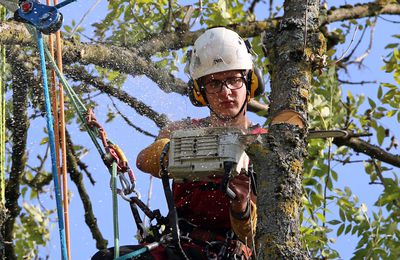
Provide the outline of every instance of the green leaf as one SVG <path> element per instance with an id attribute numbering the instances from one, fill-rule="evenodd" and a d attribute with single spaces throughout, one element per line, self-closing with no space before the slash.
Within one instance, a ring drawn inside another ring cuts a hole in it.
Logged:
<path id="1" fill-rule="evenodd" d="M 351 224 L 347 226 L 344 233 L 347 234 L 351 231 L 352 225 Z"/>
<path id="2" fill-rule="evenodd" d="M 380 85 L 378 88 L 377 96 L 380 100 L 381 98 L 383 93 L 382 88 Z"/>
<path id="3" fill-rule="evenodd" d="M 324 223 L 326 222 L 324 215 L 321 213 L 316 213 L 317 218 L 321 220 L 323 224 Z"/>
<path id="4" fill-rule="evenodd" d="M 340 225 L 340 226 L 337 231 L 337 236 L 339 236 L 343 233 L 345 226 L 345 224 L 344 224 Z"/>
<path id="5" fill-rule="evenodd" d="M 385 128 L 384 128 L 381 126 L 379 126 L 377 130 L 377 140 L 380 146 L 381 145 L 382 145 L 384 139 L 386 135 L 386 133 Z"/>
<path id="6" fill-rule="evenodd" d="M 24 199 L 27 190 L 28 188 L 27 187 L 23 187 L 21 190 L 22 199 L 23 197 Z"/>
<path id="7" fill-rule="evenodd" d="M 44 137 L 40 142 L 40 145 L 47 144 L 48 142 L 48 137 Z"/>
<path id="8" fill-rule="evenodd" d="M 328 221 L 328 224 L 335 225 L 337 225 L 343 222 L 340 221 L 338 220 L 330 220 L 332 221 Z"/>
<path id="9" fill-rule="evenodd" d="M 368 98 L 368 101 L 371 107 L 371 109 L 377 108 L 376 107 L 376 103 L 370 98 Z"/>
<path id="10" fill-rule="evenodd" d="M 397 111 L 398 110 L 391 110 L 387 112 L 386 117 L 390 118 L 391 117 L 395 115 Z"/>
<path id="11" fill-rule="evenodd" d="M 341 209 L 339 209 L 339 214 L 340 218 L 344 223 L 346 220 L 346 219 L 344 211 Z"/>

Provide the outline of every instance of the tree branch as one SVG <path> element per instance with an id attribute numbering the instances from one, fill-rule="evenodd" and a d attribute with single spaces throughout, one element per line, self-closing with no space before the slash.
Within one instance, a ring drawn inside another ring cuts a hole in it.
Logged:
<path id="1" fill-rule="evenodd" d="M 82 180 L 82 174 L 79 172 L 78 167 L 76 155 L 73 148 L 73 144 L 70 136 L 67 130 L 66 133 L 67 155 L 67 162 L 68 170 L 71 179 L 75 184 L 77 188 L 84 208 L 85 214 L 85 222 L 89 228 L 92 234 L 92 236 L 96 241 L 96 249 L 104 249 L 107 247 L 108 241 L 104 239 L 101 232 L 98 227 L 96 218 L 93 213 L 92 204 L 89 195 L 87 194 L 85 186 Z"/>
<path id="2" fill-rule="evenodd" d="M 333 142 L 335 144 L 338 146 L 347 146 L 351 148 L 355 151 L 370 156 L 370 157 L 392 165 L 400 168 L 400 156 L 389 153 L 383 149 L 378 146 L 374 145 L 355 137 L 353 133 L 349 132 L 348 136 L 343 138 L 335 138 Z"/>
<path id="3" fill-rule="evenodd" d="M 321 25 L 325 25 L 334 22 L 360 18 L 376 16 L 380 14 L 396 15 L 400 14 L 400 4 L 396 3 L 397 4 L 381 4 L 374 2 L 364 4 L 356 5 L 354 6 L 350 5 L 338 8 L 331 8 L 328 12 L 326 17 L 321 17 Z"/>
<path id="4" fill-rule="evenodd" d="M 91 85 L 95 87 L 101 91 L 119 99 L 121 101 L 127 104 L 133 108 L 139 114 L 147 117 L 154 121 L 157 126 L 161 128 L 167 124 L 170 120 L 164 114 L 160 114 L 155 111 L 150 107 L 133 97 L 123 90 L 117 89 L 110 85 L 105 83 L 98 77 L 93 76 L 87 72 L 85 68 L 81 67 L 73 66 L 75 67 L 66 67 L 64 72 L 73 79 L 77 81 L 82 81 L 89 85 Z"/>

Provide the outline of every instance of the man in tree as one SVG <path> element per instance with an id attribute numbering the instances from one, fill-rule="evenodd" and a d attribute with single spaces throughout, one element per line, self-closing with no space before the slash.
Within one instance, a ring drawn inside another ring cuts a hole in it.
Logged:
<path id="1" fill-rule="evenodd" d="M 187 67 L 194 84 L 189 89 L 192 103 L 197 106 L 207 106 L 210 110 L 210 117 L 198 120 L 186 120 L 173 123 L 161 130 L 156 141 L 140 153 L 137 159 L 138 168 L 157 177 L 161 177 L 160 172 L 159 158 L 173 131 L 180 129 L 212 127 L 221 127 L 236 128 L 248 133 L 265 133 L 266 131 L 258 126 L 253 126 L 246 114 L 248 101 L 256 95 L 262 93 L 264 88 L 262 78 L 253 63 L 250 44 L 246 42 L 236 33 L 225 28 L 220 27 L 207 30 L 197 39 L 189 56 Z M 178 182 L 173 183 L 173 197 L 180 223 L 181 234 L 187 235 L 189 240 L 182 239 L 181 244 L 185 255 L 190 259 L 229 259 L 235 255 L 236 259 L 246 259 L 250 257 L 257 219 L 255 202 L 256 197 L 251 187 L 251 179 L 248 173 L 241 173 L 230 180 L 229 187 L 235 195 L 233 199 L 228 197 L 221 189 L 221 178 L 214 181 Z M 157 248 L 141 259 L 175 259 L 183 255 L 175 249 L 167 246 Z M 112 249 L 105 252 L 99 252 L 92 259 L 112 259 Z M 121 255 L 136 248 L 127 246 L 121 248 Z M 228 246 L 224 247 L 229 233 L 234 236 Z"/>

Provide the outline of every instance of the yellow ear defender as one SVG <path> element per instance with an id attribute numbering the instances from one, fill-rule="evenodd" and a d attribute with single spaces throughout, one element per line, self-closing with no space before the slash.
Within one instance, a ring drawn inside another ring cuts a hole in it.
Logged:
<path id="1" fill-rule="evenodd" d="M 189 98 L 191 102 L 194 106 L 199 107 L 206 106 L 207 104 L 206 100 L 205 99 L 198 83 L 197 80 L 190 79 L 188 83 L 189 89 L 188 87 L 188 92 Z"/>

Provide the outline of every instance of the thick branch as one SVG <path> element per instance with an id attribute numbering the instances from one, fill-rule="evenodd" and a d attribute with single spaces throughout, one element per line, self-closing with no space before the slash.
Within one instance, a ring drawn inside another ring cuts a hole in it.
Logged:
<path id="1" fill-rule="evenodd" d="M 75 153 L 73 149 L 73 145 L 72 141 L 68 132 L 66 132 L 67 154 L 67 160 L 68 170 L 71 179 L 75 184 L 77 188 L 84 207 L 85 215 L 85 222 L 89 228 L 92 234 L 92 236 L 96 241 L 96 249 L 103 249 L 107 247 L 108 241 L 104 239 L 101 232 L 98 227 L 96 218 L 94 215 L 91 201 L 89 195 L 87 194 L 85 186 L 82 179 L 82 175 L 79 171 Z"/>
<path id="2" fill-rule="evenodd" d="M 396 15 L 400 14 L 400 3 L 394 4 L 381 4 L 374 2 L 364 4 L 352 6 L 351 5 L 339 8 L 333 8 L 329 10 L 326 17 L 321 19 L 321 25 L 323 25 L 335 22 L 366 17 L 378 16 L 380 14 Z"/>
<path id="3" fill-rule="evenodd" d="M 20 196 L 20 183 L 26 164 L 27 157 L 25 152 L 26 147 L 28 123 L 27 110 L 27 94 L 31 81 L 35 76 L 25 68 L 23 62 L 25 59 L 23 52 L 18 52 L 20 55 L 12 55 L 8 58 L 13 60 L 12 67 L 13 93 L 13 115 L 14 119 L 12 125 L 13 125 L 12 132 L 12 153 L 11 157 L 12 161 L 12 167 L 6 187 L 6 206 L 9 215 L 4 224 L 4 240 L 11 243 L 5 243 L 5 249 L 6 259 L 16 259 L 14 248 L 12 243 L 14 234 L 13 232 L 16 219 L 19 214 L 21 209 L 18 204 L 18 200 Z M 24 77 L 20 77 L 20 75 L 24 75 Z"/>
<path id="4" fill-rule="evenodd" d="M 345 138 L 335 138 L 333 142 L 338 146 L 347 146 L 353 149 L 354 151 L 365 154 L 373 158 L 392 165 L 400 168 L 400 156 L 389 153 L 383 149 L 382 150 L 379 146 L 373 145 L 359 138 L 353 137 L 351 133 Z"/>
<path id="5" fill-rule="evenodd" d="M 176 50 L 193 45 L 194 41 L 204 32 L 204 29 L 202 29 L 192 32 L 189 31 L 185 32 L 172 32 L 159 35 L 153 37 L 149 39 L 145 42 L 141 42 L 140 45 L 133 46 L 139 53 L 143 55 L 148 57 L 154 55 L 155 53 L 167 50 Z M 234 24 L 226 26 L 226 27 L 235 31 L 243 37 L 250 37 L 259 36 L 261 32 L 269 28 L 271 20 L 265 21 L 257 21 L 244 24 Z"/>
<path id="6" fill-rule="evenodd" d="M 108 46 L 100 44 L 95 44 L 73 43 L 65 41 L 63 51 L 64 64 L 69 64 L 77 62 L 84 65 L 93 64 L 135 76 L 140 75 L 145 75 L 157 84 L 159 85 L 160 89 L 168 93 L 171 92 L 182 94 L 186 94 L 186 83 L 170 74 L 167 70 L 156 68 L 151 60 L 146 59 L 139 55 L 135 52 L 122 47 L 112 46 Z"/>
<path id="7" fill-rule="evenodd" d="M 157 126 L 161 128 L 166 125 L 169 121 L 165 114 L 160 114 L 155 111 L 150 107 L 130 95 L 126 92 L 120 89 L 115 88 L 109 84 L 104 83 L 100 78 L 93 76 L 86 71 L 83 67 L 75 67 L 66 67 L 64 72 L 68 75 L 73 79 L 78 81 L 82 81 L 97 88 L 101 91 L 119 99 L 121 101 L 125 103 L 134 108 L 137 113 L 141 115 L 149 118 L 154 121 Z"/>

